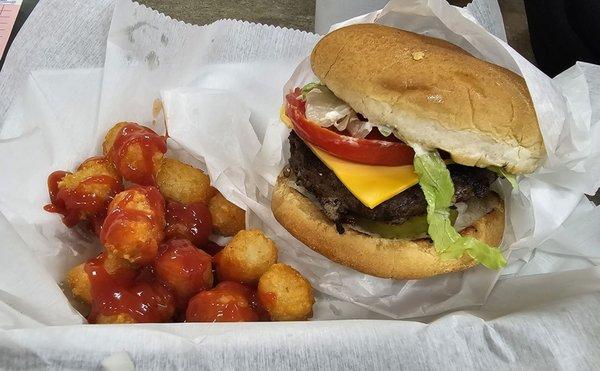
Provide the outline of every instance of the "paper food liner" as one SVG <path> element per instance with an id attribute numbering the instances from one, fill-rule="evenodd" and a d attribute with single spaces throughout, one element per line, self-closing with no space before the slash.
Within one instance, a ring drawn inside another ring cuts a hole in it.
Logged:
<path id="1" fill-rule="evenodd" d="M 277 176 L 287 158 L 287 129 L 278 121 L 284 88 L 301 85 L 314 77 L 304 61 L 320 36 L 303 32 L 224 19 L 206 26 L 194 26 L 175 21 L 130 1 L 120 1 L 116 7 L 107 44 L 105 69 L 34 71 L 22 96 L 16 100 L 0 133 L 0 171 L 4 174 L 0 187 L 1 284 L 0 323 L 4 328 L 81 323 L 85 320 L 72 308 L 57 284 L 61 282 L 69 268 L 99 253 L 100 245 L 77 230 L 65 228 L 57 216 L 41 210 L 48 201 L 46 178 L 55 169 L 72 169 L 84 159 L 98 152 L 104 134 L 116 121 L 136 121 L 163 131 L 162 122 L 152 115 L 154 101 L 161 98 L 169 131 L 169 154 L 207 170 L 215 186 L 230 200 L 247 210 L 247 226 L 263 229 L 278 245 L 281 260 L 295 266 L 319 292 L 314 319 L 375 318 L 403 318 L 420 317 L 483 304 L 499 277 L 508 282 L 518 276 L 589 268 L 599 264 L 599 212 L 582 194 L 596 192 L 600 178 L 598 119 L 599 115 L 600 69 L 594 65 L 580 64 L 551 80 L 477 22 L 484 19 L 439 0 L 391 1 L 384 9 L 335 26 L 363 22 L 377 22 L 449 40 L 477 56 L 521 74 L 527 81 L 536 109 L 549 156 L 544 166 L 532 175 L 520 178 L 518 191 L 502 186 L 507 206 L 506 231 L 503 246 L 511 264 L 500 273 L 479 266 L 463 273 L 449 274 L 425 280 L 397 281 L 369 276 L 334 263 L 299 243 L 275 221 L 271 212 L 269 196 Z M 498 30 L 497 22 L 486 26 Z"/>

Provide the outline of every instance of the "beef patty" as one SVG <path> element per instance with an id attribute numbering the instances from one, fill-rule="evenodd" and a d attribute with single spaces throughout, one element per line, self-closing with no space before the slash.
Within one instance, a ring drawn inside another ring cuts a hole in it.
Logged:
<path id="1" fill-rule="evenodd" d="M 414 186 L 371 209 L 360 202 L 343 184 L 335 175 L 310 149 L 292 130 L 289 137 L 291 156 L 289 162 L 290 168 L 295 176 L 296 184 L 304 188 L 316 197 L 328 217 L 338 224 L 339 231 L 342 223 L 352 223 L 358 218 L 363 218 L 388 222 L 394 224 L 400 224 L 412 217 L 425 214 L 427 204 L 423 193 L 419 185 Z M 489 187 L 496 178 L 496 174 L 486 169 L 470 167 L 451 163 L 448 167 L 455 187 L 455 202 L 465 202 L 473 197 L 486 197 L 490 191 Z"/>

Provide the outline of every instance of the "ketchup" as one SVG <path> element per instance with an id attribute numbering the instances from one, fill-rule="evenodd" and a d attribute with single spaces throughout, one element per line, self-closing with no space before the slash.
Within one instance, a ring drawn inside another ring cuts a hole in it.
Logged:
<path id="1" fill-rule="evenodd" d="M 265 302 L 262 301 L 262 295 L 257 292 L 259 291 L 253 290 L 251 297 L 251 305 L 253 309 L 257 312 L 261 321 L 270 321 L 270 315 L 265 308 L 266 307 Z M 270 292 L 266 295 L 269 304 L 274 304 L 276 299 L 276 295 Z"/>
<path id="2" fill-rule="evenodd" d="M 167 238 L 181 238 L 190 240 L 196 246 L 201 248 L 209 242 L 209 237 L 212 232 L 212 218 L 208 207 L 202 203 L 183 204 L 178 202 L 169 200 L 166 206 L 166 234 Z"/>
<path id="3" fill-rule="evenodd" d="M 271 292 L 260 292 L 257 294 L 259 303 L 266 308 L 272 308 L 276 304 L 277 296 L 275 293 Z"/>
<path id="4" fill-rule="evenodd" d="M 160 136 L 151 129 L 135 123 L 127 123 L 120 129 L 112 146 L 107 154 L 121 175 L 126 179 L 140 185 L 155 185 L 154 162 L 153 158 L 156 153 L 160 153 L 164 154 L 167 150 L 166 140 L 166 136 Z M 138 144 L 141 150 L 141 157 L 140 161 L 125 161 L 126 156 L 130 147 L 135 144 Z"/>
<path id="5" fill-rule="evenodd" d="M 226 281 L 218 284 L 214 289 L 201 292 L 192 298 L 189 303 L 186 313 L 186 320 L 189 322 L 232 322 L 255 321 L 259 321 L 259 316 L 252 303 L 252 290 L 245 286 L 236 282 Z"/>
<path id="6" fill-rule="evenodd" d="M 64 202 L 59 201 L 58 196 L 59 188 L 58 183 L 67 175 L 72 173 L 64 171 L 55 171 L 49 175 L 47 182 L 49 193 L 51 203 L 44 206 L 44 210 L 55 213 L 65 213 L 65 209 Z"/>
<path id="7" fill-rule="evenodd" d="M 94 175 L 87 178 L 82 181 L 73 189 L 59 188 L 58 183 L 63 180 L 65 176 L 72 173 L 61 171 L 54 171 L 48 178 L 48 186 L 51 203 L 45 206 L 43 209 L 49 212 L 58 213 L 63 215 L 63 223 L 68 227 L 73 227 L 85 218 L 105 214 L 106 209 L 113 196 L 122 190 L 122 185 L 119 179 L 108 175 Z M 85 191 L 86 187 L 94 184 L 109 187 L 108 197 Z"/>
<path id="8" fill-rule="evenodd" d="M 172 289 L 176 297 L 177 307 L 184 310 L 190 298 L 199 292 L 211 288 L 213 283 L 212 264 L 212 257 L 203 251 L 196 248 L 189 240 L 180 239 L 178 240 L 173 240 L 161 245 L 159 254 L 155 260 L 154 265 L 154 272 L 156 277 Z"/>
<path id="9" fill-rule="evenodd" d="M 119 247 L 131 238 L 130 222 L 140 221 L 150 223 L 151 229 L 160 231 L 159 240 L 155 241 L 148 239 L 147 244 L 157 244 L 148 250 L 153 256 L 140 256 L 140 258 L 145 260 L 154 258 L 158 245 L 164 236 L 163 231 L 165 224 L 164 203 L 164 199 L 156 187 L 147 187 L 135 186 L 123 192 L 118 200 L 114 200 L 109 207 L 108 214 L 105 219 L 101 228 L 100 239 L 103 245 L 110 244 Z M 144 195 L 153 212 L 148 212 L 127 206 L 135 197 L 136 193 L 140 193 Z M 145 250 L 142 246 L 141 250 Z"/>
<path id="10" fill-rule="evenodd" d="M 173 296 L 167 288 L 157 282 L 136 279 L 136 274 L 135 270 L 124 268 L 119 269 L 110 275 L 103 266 L 106 259 L 106 254 L 101 254 L 100 256 L 87 262 L 84 268 L 90 280 L 92 292 L 92 307 L 88 319 L 89 323 L 95 323 L 100 315 L 107 316 L 126 314 L 139 323 L 146 322 L 163 322 L 169 319 L 173 315 L 174 307 L 174 301 Z"/>
<path id="11" fill-rule="evenodd" d="M 95 235 L 99 237 L 101 233 L 103 223 L 106 216 L 106 213 L 95 215 L 92 219 L 89 226 L 92 231 Z"/>

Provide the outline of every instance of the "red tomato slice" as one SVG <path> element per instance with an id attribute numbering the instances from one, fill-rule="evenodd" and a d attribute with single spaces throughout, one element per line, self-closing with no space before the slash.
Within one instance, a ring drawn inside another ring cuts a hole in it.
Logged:
<path id="1" fill-rule="evenodd" d="M 302 139 L 332 155 L 353 162 L 371 165 L 392 166 L 411 165 L 414 159 L 414 150 L 403 142 L 378 139 L 358 138 L 352 137 L 318 125 L 308 120 L 305 115 L 305 101 L 299 99 L 301 90 L 297 89 L 286 96 L 287 103 L 285 112 L 292 122 L 294 130 Z"/>

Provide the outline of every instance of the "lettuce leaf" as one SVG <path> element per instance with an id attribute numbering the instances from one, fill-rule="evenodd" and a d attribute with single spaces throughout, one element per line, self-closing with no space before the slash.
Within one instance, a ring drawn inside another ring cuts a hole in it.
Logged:
<path id="1" fill-rule="evenodd" d="M 489 166 L 488 169 L 495 172 L 496 173 L 501 177 L 502 177 L 509 181 L 509 182 L 513 188 L 514 189 L 518 189 L 518 183 L 516 177 L 516 175 L 506 172 L 503 168 L 494 166 Z"/>
<path id="2" fill-rule="evenodd" d="M 454 187 L 449 171 L 437 151 L 428 152 L 415 149 L 416 153 L 414 163 L 415 171 L 419 177 L 419 182 L 427 202 L 427 209 L 428 233 L 433 241 L 436 250 L 443 259 L 457 259 L 466 253 L 475 260 L 487 267 L 493 269 L 498 269 L 506 265 L 506 261 L 500 250 L 492 247 L 472 237 L 461 236 L 452 226 L 450 218 L 450 209 L 454 194 Z"/>
<path id="3" fill-rule="evenodd" d="M 301 88 L 301 92 L 304 98 L 306 97 L 306 94 L 316 87 L 317 87 L 323 84 L 321 84 L 316 82 L 312 82 L 305 85 Z"/>

